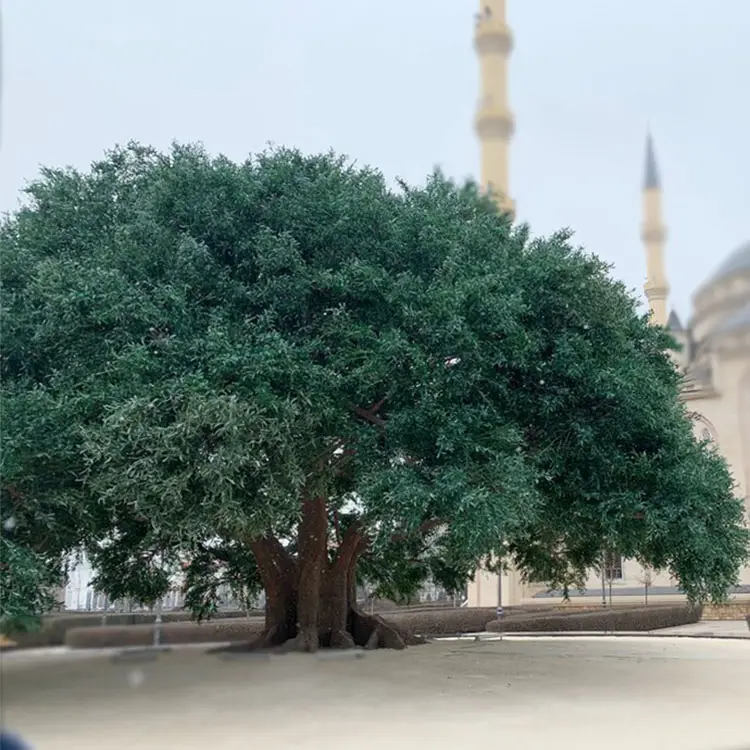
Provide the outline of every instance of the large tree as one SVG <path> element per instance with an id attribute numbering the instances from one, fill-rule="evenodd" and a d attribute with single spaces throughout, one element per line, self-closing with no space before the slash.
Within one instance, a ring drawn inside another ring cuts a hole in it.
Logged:
<path id="1" fill-rule="evenodd" d="M 484 560 L 506 558 L 531 577 L 562 586 L 578 583 L 607 547 L 674 574 L 691 599 L 721 598 L 736 581 L 749 541 L 727 467 L 706 445 L 696 443 L 678 397 L 679 377 L 666 353 L 669 337 L 638 312 L 636 302 L 598 259 L 571 246 L 568 232 L 532 240 L 527 228 L 512 226 L 473 185 L 457 186 L 435 174 L 423 188 L 389 189 L 382 176 L 332 155 L 307 157 L 293 150 L 273 150 L 239 164 L 179 145 L 166 154 L 132 144 L 110 153 L 89 171 L 47 170 L 27 191 L 29 202 L 2 225 L 4 442 L 3 492 L 12 498 L 16 543 L 39 558 L 86 544 L 108 593 L 151 602 L 165 587 L 168 565 L 186 565 L 190 605 L 199 615 L 208 612 L 222 573 L 241 587 L 263 586 L 267 597 L 264 643 L 313 650 L 320 645 L 405 645 L 402 634 L 357 609 L 353 591 L 358 571 L 394 590 L 415 585 L 427 575 L 455 585 Z"/>

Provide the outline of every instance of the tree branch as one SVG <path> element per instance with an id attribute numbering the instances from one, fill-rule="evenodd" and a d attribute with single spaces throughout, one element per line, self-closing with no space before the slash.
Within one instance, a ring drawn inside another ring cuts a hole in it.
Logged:
<path id="1" fill-rule="evenodd" d="M 364 408 L 352 403 L 349 406 L 356 415 L 368 422 L 379 427 L 384 428 L 386 424 L 386 420 L 378 416 L 377 413 L 382 407 L 386 399 L 381 400 L 369 408 Z"/>
<path id="2" fill-rule="evenodd" d="M 339 515 L 338 510 L 334 510 L 333 516 L 334 524 L 334 528 L 337 545 L 341 545 L 342 541 L 341 537 L 340 528 Z"/>
<path id="3" fill-rule="evenodd" d="M 344 449 L 342 447 L 342 454 L 335 456 L 331 466 L 338 475 L 342 474 L 344 469 L 348 463 L 350 463 L 356 454 L 356 450 L 354 448 Z"/>
<path id="4" fill-rule="evenodd" d="M 20 507 L 24 499 L 24 493 L 20 491 L 13 485 L 7 485 L 1 488 L 1 489 L 5 491 L 9 499 L 13 505 L 14 509 Z"/>
<path id="5" fill-rule="evenodd" d="M 342 570 L 348 570 L 352 562 L 363 548 L 363 542 L 367 543 L 359 522 L 355 522 L 349 526 L 344 534 L 342 541 L 338 549 L 338 554 L 332 564 L 332 569 Z"/>
<path id="6" fill-rule="evenodd" d="M 277 538 L 271 535 L 250 540 L 249 546 L 255 558 L 265 587 L 270 585 L 268 578 L 272 569 L 277 576 L 285 576 L 294 569 L 295 563 L 292 557 Z"/>
<path id="7" fill-rule="evenodd" d="M 422 536 L 439 527 L 447 523 L 444 519 L 436 518 L 424 522 L 412 532 L 398 532 L 391 536 L 391 542 L 396 542 L 403 541 L 413 536 Z"/>
<path id="8" fill-rule="evenodd" d="M 294 560 L 288 551 L 275 536 L 267 536 L 266 543 L 269 551 L 269 555 L 276 568 L 281 572 L 286 572 L 294 567 Z"/>
<path id="9" fill-rule="evenodd" d="M 387 395 L 380 400 L 371 406 L 368 410 L 370 413 L 374 414 L 380 411 L 387 399 Z"/>

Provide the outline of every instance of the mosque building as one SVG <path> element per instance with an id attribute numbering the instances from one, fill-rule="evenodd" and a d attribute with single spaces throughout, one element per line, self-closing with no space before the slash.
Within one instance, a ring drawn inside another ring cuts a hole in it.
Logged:
<path id="1" fill-rule="evenodd" d="M 654 324 L 668 327 L 682 348 L 673 354 L 684 379 L 681 395 L 693 419 L 696 438 L 713 440 L 727 462 L 750 515 L 750 241 L 735 249 L 693 296 L 693 312 L 686 326 L 669 307 L 669 288 L 664 259 L 667 234 L 662 211 L 662 187 L 653 140 L 649 132 L 646 141 L 645 165 L 642 189 L 642 214 L 641 237 L 645 251 L 646 269 L 645 295 Z M 506 0 L 481 0 L 475 27 L 475 47 L 480 63 L 481 90 L 475 126 L 480 145 L 480 180 L 485 189 L 495 197 L 500 208 L 514 214 L 516 209 L 509 190 L 509 153 L 515 123 L 508 99 L 508 63 L 513 47 L 513 35 L 506 21 Z M 646 595 L 661 600 L 681 596 L 675 581 L 666 574 L 643 569 L 638 562 L 611 557 L 600 570 L 592 571 L 581 597 L 641 599 Z M 549 592 L 545 585 L 524 583 L 519 572 L 511 569 L 499 576 L 480 569 L 468 588 L 468 606 L 508 606 L 561 597 L 560 592 Z M 750 566 L 741 571 L 741 584 L 734 593 L 740 596 L 750 595 Z"/>

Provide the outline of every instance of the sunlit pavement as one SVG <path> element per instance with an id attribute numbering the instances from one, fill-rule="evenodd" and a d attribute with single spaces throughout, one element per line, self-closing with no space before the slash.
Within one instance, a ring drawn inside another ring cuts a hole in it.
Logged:
<path id="1" fill-rule="evenodd" d="M 750 641 L 664 638 L 593 637 L 445 641 L 398 652 L 359 653 L 222 658 L 198 648 L 178 648 L 147 661 L 136 654 L 113 661 L 112 654 L 86 652 L 13 655 L 3 659 L 3 707 L 6 726 L 24 735 L 38 750 L 74 748 L 201 748 L 246 750 L 258 746 L 303 748 L 400 747 L 461 748 L 476 742 L 511 748 L 674 748 L 717 750 L 750 747 Z"/>
<path id="2" fill-rule="evenodd" d="M 745 620 L 740 621 L 704 621 L 693 624 L 664 629 L 660 632 L 663 634 L 676 634 L 688 636 L 719 637 L 731 637 L 750 638 L 750 629 Z"/>
<path id="3" fill-rule="evenodd" d="M 598 631 L 585 632 L 532 632 L 526 633 L 516 632 L 503 634 L 491 632 L 475 634 L 468 634 L 451 638 L 451 640 L 471 638 L 483 640 L 494 639 L 524 639 L 533 638 L 538 639 L 561 638 L 618 638 L 622 637 L 631 638 L 706 638 L 729 639 L 750 639 L 750 629 L 744 621 L 706 621 L 647 632 L 619 632 L 615 634 Z"/>

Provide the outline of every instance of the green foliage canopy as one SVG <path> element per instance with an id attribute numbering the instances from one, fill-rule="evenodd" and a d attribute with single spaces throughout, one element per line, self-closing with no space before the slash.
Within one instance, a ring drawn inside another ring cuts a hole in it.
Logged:
<path id="1" fill-rule="evenodd" d="M 696 440 L 678 395 L 679 377 L 668 356 L 669 336 L 638 313 L 636 302 L 598 259 L 573 247 L 568 232 L 533 240 L 526 226 L 513 227 L 473 185 L 457 186 L 435 173 L 423 188 L 390 189 L 381 175 L 329 154 L 309 157 L 292 150 L 273 150 L 238 164 L 193 146 L 175 146 L 167 155 L 133 143 L 113 151 L 88 172 L 48 170 L 27 190 L 30 202 L 2 224 L 3 422 L 3 497 L 14 496 L 15 543 L 42 560 L 85 544 L 100 570 L 100 585 L 112 594 L 152 600 L 168 585 L 163 571 L 151 574 L 153 559 L 189 564 L 194 610 L 207 613 L 221 570 L 234 582 L 259 583 L 249 541 L 269 532 L 294 547 L 304 493 L 326 495 L 333 543 L 355 521 L 372 539 L 360 569 L 392 590 L 413 587 L 427 574 L 456 586 L 487 556 L 509 558 L 531 577 L 561 587 L 579 582 L 608 544 L 652 567 L 671 570 L 691 599 L 721 598 L 734 583 L 749 546 L 740 503 L 723 460 Z"/>

